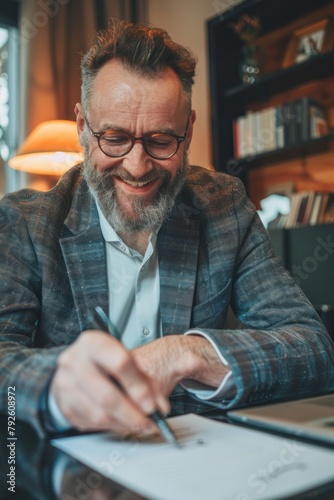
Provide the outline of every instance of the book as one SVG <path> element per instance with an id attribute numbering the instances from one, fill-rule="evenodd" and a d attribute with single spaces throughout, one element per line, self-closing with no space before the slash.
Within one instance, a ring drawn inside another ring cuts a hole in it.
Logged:
<path id="1" fill-rule="evenodd" d="M 310 223 L 310 218 L 313 205 L 316 194 L 315 192 L 308 192 L 307 195 L 307 202 L 305 207 L 305 211 L 302 223 L 305 225 Z"/>
<path id="2" fill-rule="evenodd" d="M 303 99 L 299 99 L 295 101 L 294 106 L 294 110 L 296 115 L 295 124 L 295 138 L 296 144 L 300 144 L 304 141 L 303 136 Z"/>
<path id="3" fill-rule="evenodd" d="M 269 110 L 270 109 L 266 108 L 261 111 L 260 118 L 259 139 L 261 146 L 261 152 L 265 152 L 270 150 L 270 131 L 269 114 Z"/>
<path id="4" fill-rule="evenodd" d="M 239 133 L 240 135 L 239 128 L 239 123 L 240 117 L 234 120 L 233 121 L 233 138 L 234 156 L 236 159 L 240 158 L 240 140 Z"/>
<path id="5" fill-rule="evenodd" d="M 315 100 L 308 97 L 304 97 L 300 99 L 299 111 L 301 116 L 300 120 L 301 124 L 300 137 L 300 142 L 306 142 L 314 138 L 320 137 L 328 133 L 328 123 L 324 112 L 320 104 Z"/>
<path id="6" fill-rule="evenodd" d="M 300 193 L 299 196 L 299 203 L 298 210 L 296 215 L 295 224 L 296 226 L 305 224 L 306 210 L 308 202 L 309 197 L 309 193 L 307 192 L 305 193 Z"/>
<path id="7" fill-rule="evenodd" d="M 300 193 L 294 193 L 291 195 L 290 206 L 290 211 L 286 220 L 285 226 L 286 228 L 295 227 L 300 205 L 301 200 L 301 196 Z"/>
<path id="8" fill-rule="evenodd" d="M 326 204 L 324 208 L 323 218 L 322 219 L 322 223 L 326 224 L 329 223 L 333 223 L 334 221 L 334 193 L 329 193 Z"/>
<path id="9" fill-rule="evenodd" d="M 293 147 L 296 143 L 296 116 L 293 101 L 284 103 L 282 108 L 283 118 L 284 142 L 284 147 Z"/>
<path id="10" fill-rule="evenodd" d="M 319 213 L 322 197 L 322 193 L 315 193 L 314 199 L 311 211 L 309 218 L 309 224 L 312 225 L 316 225 L 318 220 Z"/>
<path id="11" fill-rule="evenodd" d="M 329 195 L 329 193 L 322 193 L 318 216 L 316 224 L 322 224 L 323 222 L 324 215 Z"/>
<path id="12" fill-rule="evenodd" d="M 284 141 L 284 126 L 282 112 L 282 106 L 279 106 L 275 108 L 275 147 L 278 149 L 282 148 L 285 146 Z"/>
<path id="13" fill-rule="evenodd" d="M 247 154 L 248 149 L 247 144 L 246 131 L 247 123 L 247 119 L 245 115 L 239 117 L 238 121 L 239 143 L 238 148 L 239 154 L 239 158 L 243 158 L 248 155 Z"/>
<path id="14" fill-rule="evenodd" d="M 259 154 L 258 139 L 257 120 L 257 112 L 254 112 L 250 111 L 247 115 L 249 126 L 249 154 L 253 156 L 257 154 Z"/>
<path id="15" fill-rule="evenodd" d="M 310 105 L 310 132 L 311 138 L 318 138 L 327 135 L 329 131 L 329 127 L 324 111 L 317 105 Z"/>

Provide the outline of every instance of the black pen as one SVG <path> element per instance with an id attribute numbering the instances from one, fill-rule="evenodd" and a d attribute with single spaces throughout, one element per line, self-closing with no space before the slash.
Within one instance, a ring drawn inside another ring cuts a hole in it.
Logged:
<path id="1" fill-rule="evenodd" d="M 93 328 L 101 330 L 111 334 L 115 337 L 114 331 L 115 330 L 109 318 L 100 306 L 96 306 L 94 310 L 94 315 L 91 321 Z M 172 444 L 177 447 L 181 447 L 175 436 L 174 432 L 172 430 L 157 410 L 148 417 L 153 420 L 159 429 L 162 435 L 168 443 Z"/>

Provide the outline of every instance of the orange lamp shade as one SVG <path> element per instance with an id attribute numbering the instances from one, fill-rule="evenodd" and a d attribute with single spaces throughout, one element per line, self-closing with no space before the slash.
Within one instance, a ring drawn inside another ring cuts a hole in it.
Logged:
<path id="1" fill-rule="evenodd" d="M 79 142 L 77 133 L 76 122 L 68 120 L 53 120 L 40 123 L 28 136 L 18 150 L 16 156 L 10 159 L 8 163 L 14 169 L 30 173 L 42 175 L 61 175 L 70 168 L 83 160 L 83 155 L 82 148 Z"/>

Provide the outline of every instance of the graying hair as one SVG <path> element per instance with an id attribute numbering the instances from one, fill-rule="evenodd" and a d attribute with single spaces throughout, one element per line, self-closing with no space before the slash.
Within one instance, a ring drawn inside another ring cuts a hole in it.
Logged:
<path id="1" fill-rule="evenodd" d="M 167 68 L 172 68 L 180 80 L 189 106 L 189 113 L 191 109 L 192 86 L 194 82 L 196 59 L 192 53 L 186 48 L 172 40 L 167 32 L 162 29 L 136 25 L 125 21 L 114 21 L 112 27 L 107 31 L 98 33 L 94 44 L 83 57 L 81 64 L 82 83 L 81 90 L 81 101 L 85 112 L 88 112 L 88 105 L 92 90 L 94 79 L 101 67 L 110 60 L 118 60 L 128 69 L 148 78 L 152 78 Z"/>

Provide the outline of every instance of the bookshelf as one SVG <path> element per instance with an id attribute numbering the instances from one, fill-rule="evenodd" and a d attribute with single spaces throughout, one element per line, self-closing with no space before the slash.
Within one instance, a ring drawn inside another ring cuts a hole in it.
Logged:
<path id="1" fill-rule="evenodd" d="M 334 191 L 334 0 L 247 0 L 207 21 L 210 74 L 212 148 L 212 162 L 217 170 L 239 176 L 245 183 L 250 197 L 258 208 L 260 200 L 266 196 L 269 188 L 292 181 L 296 191 Z M 277 107 L 306 97 L 315 100 L 324 110 L 329 128 L 325 135 L 292 145 L 261 152 L 250 153 L 241 158 L 237 158 L 235 153 L 233 124 L 240 117 L 250 113 L 257 113 L 271 107 Z M 259 74 L 254 83 L 248 84 L 242 83 L 240 68 L 243 58 L 245 44 L 231 27 L 239 20 L 243 14 L 259 17 L 262 25 L 260 35 L 253 44 L 260 55 L 259 62 Z M 324 29 L 326 39 L 323 43 L 322 51 L 297 63 L 294 58 L 287 62 L 293 44 L 299 33 L 307 32 L 309 27 L 315 26 L 319 20 L 327 25 Z"/>

